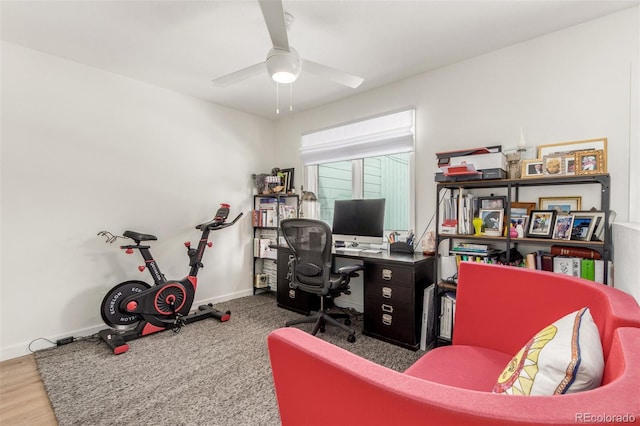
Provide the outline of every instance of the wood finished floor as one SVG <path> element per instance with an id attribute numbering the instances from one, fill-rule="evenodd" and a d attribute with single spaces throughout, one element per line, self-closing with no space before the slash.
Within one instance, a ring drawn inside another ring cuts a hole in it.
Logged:
<path id="1" fill-rule="evenodd" d="M 35 362 L 34 355 L 28 355 L 17 358 L 0 362 L 0 425 L 5 426 L 21 425 L 38 426 L 56 426 L 57 422 Z"/>

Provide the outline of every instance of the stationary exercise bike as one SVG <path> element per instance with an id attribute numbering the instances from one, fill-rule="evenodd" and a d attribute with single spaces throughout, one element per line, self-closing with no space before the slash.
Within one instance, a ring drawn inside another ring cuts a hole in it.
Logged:
<path id="1" fill-rule="evenodd" d="M 150 253 L 150 246 L 141 244 L 141 242 L 157 240 L 156 236 L 132 231 L 125 231 L 122 236 L 116 236 L 107 231 L 103 231 L 97 234 L 106 237 L 108 243 L 113 243 L 119 238 L 128 238 L 136 243 L 120 246 L 128 255 L 138 249 L 146 264 L 137 268 L 142 272 L 147 269 L 155 282 L 153 286 L 138 280 L 125 281 L 112 288 L 105 296 L 101 305 L 101 317 L 110 329 L 101 330 L 98 334 L 116 355 L 128 351 L 129 346 L 126 342 L 157 332 L 170 329 L 177 333 L 187 324 L 208 318 L 215 318 L 222 322 L 230 320 L 230 311 L 222 312 L 213 308 L 212 304 L 199 306 L 197 311 L 190 313 L 196 289 L 198 270 L 203 267 L 202 260 L 206 247 L 211 247 L 212 243 L 208 241 L 209 233 L 231 226 L 244 214 L 240 213 L 231 223 L 225 223 L 229 213 L 229 204 L 221 204 L 213 220 L 194 227 L 203 233 L 196 249 L 191 248 L 191 242 L 185 242 L 190 268 L 189 275 L 179 280 L 167 280 Z"/>

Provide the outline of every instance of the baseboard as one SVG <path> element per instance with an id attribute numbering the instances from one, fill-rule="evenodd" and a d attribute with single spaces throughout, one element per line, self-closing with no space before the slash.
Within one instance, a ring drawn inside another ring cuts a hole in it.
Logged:
<path id="1" fill-rule="evenodd" d="M 101 324 L 93 326 L 75 330 L 54 336 L 48 336 L 34 339 L 0 349 L 0 361 L 3 361 L 27 355 L 33 352 L 51 348 L 56 346 L 55 342 L 60 339 L 72 336 L 76 339 L 96 334 L 101 330 L 107 328 L 105 324 Z M 192 309 L 197 309 L 198 306 L 210 303 L 215 304 L 238 298 L 253 295 L 253 289 L 249 289 L 197 301 L 194 301 Z M 31 351 L 28 349 L 31 343 Z"/>

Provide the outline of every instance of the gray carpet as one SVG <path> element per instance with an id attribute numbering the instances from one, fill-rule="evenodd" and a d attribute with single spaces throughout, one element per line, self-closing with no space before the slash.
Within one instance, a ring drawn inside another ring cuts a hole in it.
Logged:
<path id="1" fill-rule="evenodd" d="M 80 340 L 68 345 L 37 352 L 36 361 L 55 413 L 60 425 L 276 425 L 280 424 L 265 338 L 269 332 L 284 325 L 286 320 L 301 317 L 296 313 L 276 307 L 274 295 L 266 293 L 233 300 L 215 305 L 219 310 L 231 310 L 231 320 L 225 323 L 209 319 L 187 325 L 179 334 L 167 331 L 129 342 L 130 350 L 123 355 L 113 355 L 107 346 L 97 338 Z M 355 344 L 347 343 L 345 332 L 329 326 L 320 337 L 375 362 L 402 372 L 425 352 L 408 350 L 358 334 Z M 353 324 L 357 331 L 362 329 L 361 319 L 356 319 Z M 312 325 L 300 325 L 299 328 L 309 331 Z"/>

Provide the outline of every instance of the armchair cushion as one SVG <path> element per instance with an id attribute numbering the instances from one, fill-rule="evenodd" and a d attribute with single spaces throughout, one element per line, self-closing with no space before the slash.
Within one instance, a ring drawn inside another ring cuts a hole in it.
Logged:
<path id="1" fill-rule="evenodd" d="M 513 356 L 495 350 L 474 346 L 461 345 L 457 346 L 445 346 L 426 353 L 415 363 L 404 372 L 404 374 L 433 382 L 470 390 L 486 392 L 490 392 L 496 383 L 496 379 L 502 372 Z M 439 368 L 434 368 L 435 364 Z"/>
<path id="2" fill-rule="evenodd" d="M 555 395 L 578 392 L 599 387 L 605 366 L 599 332 L 587 307 L 569 314 L 542 329 L 524 346 L 508 364 L 499 377 L 493 392 L 515 395 Z"/>

